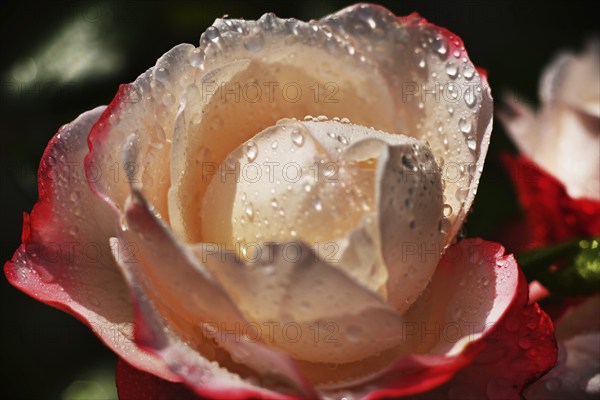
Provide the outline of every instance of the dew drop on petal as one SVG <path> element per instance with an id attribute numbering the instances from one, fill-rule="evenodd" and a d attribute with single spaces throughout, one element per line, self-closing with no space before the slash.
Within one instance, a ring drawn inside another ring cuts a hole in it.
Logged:
<path id="1" fill-rule="evenodd" d="M 313 197 L 312 200 L 312 205 L 316 211 L 321 211 L 322 209 L 322 203 L 321 199 L 317 197 Z"/>
<path id="2" fill-rule="evenodd" d="M 261 50 L 263 48 L 264 44 L 264 39 L 263 35 L 259 32 L 246 38 L 244 41 L 244 47 L 248 50 L 252 52 L 257 52 Z"/>
<path id="3" fill-rule="evenodd" d="M 452 63 L 448 63 L 446 66 L 446 72 L 448 76 L 452 78 L 456 78 L 458 74 L 458 69 L 456 65 Z"/>
<path id="4" fill-rule="evenodd" d="M 452 206 L 449 204 L 444 204 L 443 209 L 443 213 L 445 217 L 449 217 L 452 213 Z"/>
<path id="5" fill-rule="evenodd" d="M 246 143 L 244 151 L 248 161 L 252 162 L 257 158 L 258 154 L 258 149 L 257 144 L 251 141 L 247 143 Z"/>
<path id="6" fill-rule="evenodd" d="M 472 136 L 468 136 L 466 139 L 467 146 L 470 150 L 475 151 L 477 148 L 477 144 L 476 139 Z"/>
<path id="7" fill-rule="evenodd" d="M 252 222 L 254 218 L 254 208 L 252 203 L 248 203 L 245 208 L 245 212 L 247 216 L 249 221 Z"/>
<path id="8" fill-rule="evenodd" d="M 174 95 L 172 93 L 168 92 L 163 95 L 162 101 L 165 106 L 170 107 L 174 105 L 176 100 Z"/>
<path id="9" fill-rule="evenodd" d="M 468 107 L 472 108 L 476 103 L 476 97 L 474 93 L 473 88 L 468 88 L 465 92 L 464 97 L 465 103 Z"/>
<path id="10" fill-rule="evenodd" d="M 299 147 L 301 147 L 304 143 L 305 138 L 303 133 L 301 132 L 297 129 L 293 129 L 291 132 L 291 139 L 293 143 Z"/>
<path id="11" fill-rule="evenodd" d="M 161 67 L 156 70 L 155 75 L 156 79 L 162 82 L 167 82 L 169 78 L 169 72 L 166 68 L 162 67 Z"/>
<path id="12" fill-rule="evenodd" d="M 79 191 L 73 191 L 70 195 L 70 200 L 73 202 L 77 202 L 80 198 L 81 196 Z"/>
<path id="13" fill-rule="evenodd" d="M 471 124 L 467 119 L 463 118 L 461 118 L 458 123 L 459 129 L 462 133 L 467 134 L 471 133 L 472 129 L 472 125 Z"/>
<path id="14" fill-rule="evenodd" d="M 464 79 L 470 80 L 473 78 L 474 74 L 474 69 L 470 66 L 466 66 L 463 72 Z"/>

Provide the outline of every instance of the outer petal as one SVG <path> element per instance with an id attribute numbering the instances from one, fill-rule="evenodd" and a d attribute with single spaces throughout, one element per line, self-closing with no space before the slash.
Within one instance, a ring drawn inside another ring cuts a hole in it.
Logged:
<path id="1" fill-rule="evenodd" d="M 600 321 L 597 317 L 600 313 L 600 295 L 595 295 L 580 304 L 569 310 L 561 317 L 556 326 L 556 336 L 559 341 L 559 359 L 557 365 L 547 374 L 528 388 L 524 394 L 527 399 L 562 399 L 566 398 L 589 399 L 597 399 L 600 392 Z"/>
<path id="2" fill-rule="evenodd" d="M 342 364 L 361 360 L 403 342 L 402 318 L 398 312 L 373 293 L 358 284 L 339 269 L 324 261 L 303 242 L 289 242 L 260 248 L 260 254 L 248 263 L 239 260 L 234 253 L 225 254 L 201 248 L 197 249 L 200 257 L 242 310 L 248 319 L 262 326 L 275 322 L 269 341 L 276 347 L 282 349 L 297 359 L 316 362 Z"/>
<path id="3" fill-rule="evenodd" d="M 312 392 L 288 357 L 265 346 L 228 297 L 199 262 L 176 240 L 162 223 L 151 211 L 138 189 L 133 189 L 133 199 L 126 205 L 126 217 L 127 229 L 120 232 L 121 244 L 127 242 L 136 243 L 139 252 L 135 258 L 125 257 L 121 246 L 115 246 L 115 256 L 132 289 L 136 316 L 136 342 L 158 355 L 199 394 L 216 396 L 227 391 L 265 395 L 272 392 L 254 385 L 237 374 L 259 380 L 263 386 L 278 384 L 279 390 Z M 214 348 L 213 342 L 223 349 Z"/>
<path id="4" fill-rule="evenodd" d="M 469 344 L 460 354 L 470 359 L 466 366 L 445 384 L 432 391 L 417 397 L 419 399 L 520 399 L 520 391 L 554 365 L 557 353 L 552 324 L 549 318 L 536 304 L 527 305 L 528 290 L 526 281 L 512 256 L 502 256 L 504 249 L 498 244 L 475 239 L 462 241 L 448 250 L 439 268 L 440 274 L 435 277 L 429 295 L 432 308 L 445 310 L 447 321 L 458 326 L 471 325 L 472 338 L 477 338 L 479 329 L 483 326 L 482 336 Z M 451 338 L 452 332 L 448 331 L 433 348 L 433 352 L 450 348 L 450 354 L 460 350 L 460 343 Z M 426 297 L 415 304 L 414 311 L 424 312 L 421 308 L 428 302 Z M 440 279 L 437 284 L 443 284 L 443 279 L 449 280 L 446 291 L 436 284 L 436 278 Z M 396 395 L 403 392 L 383 391 L 373 395 Z M 441 294 L 442 306 L 435 302 L 436 293 Z M 491 296 L 486 291 L 493 291 L 496 296 Z M 489 310 L 481 314 L 481 308 Z M 463 287 L 459 293 L 455 290 Z M 486 317 L 481 321 L 480 316 Z"/>
<path id="5" fill-rule="evenodd" d="M 426 324 L 415 332 L 422 348 L 430 354 L 439 352 L 456 355 L 456 359 L 467 358 L 466 366 L 450 382 L 422 397 L 435 399 L 444 398 L 488 398 L 499 399 L 518 398 L 518 392 L 524 385 L 550 368 L 556 359 L 556 351 L 550 319 L 536 306 L 527 306 L 527 284 L 512 256 L 503 256 L 504 249 L 499 244 L 473 239 L 462 241 L 448 249 L 433 279 L 430 292 L 420 299 L 405 317 L 417 321 L 422 314 Z M 373 393 L 372 397 L 391 396 L 405 394 L 405 390 L 390 389 Z M 497 392 L 507 383 L 517 385 L 507 392 Z M 460 332 L 466 335 L 466 339 L 456 334 Z M 456 365 L 456 372 L 465 364 Z"/>
<path id="6" fill-rule="evenodd" d="M 83 166 L 83 159 L 88 150 L 86 140 L 90 129 L 104 111 L 105 107 L 99 107 L 81 115 L 77 119 L 61 128 L 45 150 L 38 173 L 39 199 L 32 211 L 31 216 L 24 221 L 23 243 L 11 260 L 5 264 L 5 273 L 10 283 L 35 298 L 70 313 L 88 325 L 111 349 L 137 367 L 169 379 L 178 379 L 159 360 L 141 351 L 131 340 L 133 319 L 127 288 L 110 254 L 109 239 L 114 233 L 116 221 L 105 204 L 92 193 L 85 178 Z"/>
<path id="7" fill-rule="evenodd" d="M 416 14 L 405 17 L 397 17 L 383 7 L 365 4 L 360 4 L 349 7 L 323 19 L 321 23 L 328 26 L 333 32 L 346 40 L 368 60 L 375 63 L 377 69 L 386 79 L 394 101 L 395 120 L 398 131 L 428 142 L 436 158 L 437 163 L 443 168 L 445 183 L 445 201 L 452 207 L 450 236 L 454 237 L 460 228 L 474 198 L 482 170 L 492 128 L 492 99 L 487 81 L 469 60 L 460 38 L 448 31 L 431 24 Z"/>
<path id="8" fill-rule="evenodd" d="M 129 183 L 137 183 L 164 218 L 168 221 L 167 202 L 167 193 L 170 182 L 168 171 L 170 166 L 170 155 L 174 121 L 182 95 L 181 88 L 187 86 L 194 78 L 196 71 L 190 63 L 193 46 L 188 44 L 182 44 L 175 47 L 161 57 L 154 66 L 139 77 L 133 83 L 121 86 L 117 94 L 89 135 L 90 153 L 85 157 L 86 170 L 92 189 L 108 204 L 116 211 L 123 209 L 129 192 Z M 134 159 L 124 164 L 120 157 L 122 147 L 132 134 L 139 140 L 139 152 Z"/>
<path id="9" fill-rule="evenodd" d="M 116 369 L 116 383 L 118 394 L 120 400 L 198 400 L 197 396 L 182 384 L 166 381 L 157 377 L 134 368 L 119 358 Z"/>
<path id="10" fill-rule="evenodd" d="M 505 155 L 503 160 L 515 185 L 521 205 L 526 214 L 531 237 L 529 245 L 531 247 L 554 243 L 578 236 L 595 236 L 600 235 L 600 201 L 589 199 L 575 199 L 568 195 L 564 185 L 553 176 L 525 157 Z"/>

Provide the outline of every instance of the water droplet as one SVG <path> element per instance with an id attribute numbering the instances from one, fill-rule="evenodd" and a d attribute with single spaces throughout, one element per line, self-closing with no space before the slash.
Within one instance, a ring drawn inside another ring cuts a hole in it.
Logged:
<path id="1" fill-rule="evenodd" d="M 453 53 L 454 57 L 459 58 L 460 58 L 461 53 L 460 52 L 457 48 Z"/>
<path id="2" fill-rule="evenodd" d="M 340 121 L 342 123 L 346 124 L 350 123 L 350 120 L 349 119 L 344 117 L 345 118 L 341 118 Z"/>
<path id="3" fill-rule="evenodd" d="M 415 220 L 411 220 L 409 224 L 409 226 L 412 230 L 416 229 L 416 224 Z"/>
<path id="4" fill-rule="evenodd" d="M 457 66 L 452 63 L 448 63 L 446 66 L 446 72 L 448 76 L 452 78 L 456 78 L 458 73 L 458 70 Z"/>
<path id="5" fill-rule="evenodd" d="M 471 80 L 474 76 L 474 69 L 470 66 L 466 66 L 463 72 L 464 79 Z"/>
<path id="6" fill-rule="evenodd" d="M 461 202 L 464 202 L 467 196 L 468 190 L 468 189 L 459 188 L 456 190 L 455 197 L 456 199 Z"/>
<path id="7" fill-rule="evenodd" d="M 471 123 L 466 119 L 465 118 L 461 118 L 458 123 L 459 129 L 462 133 L 467 134 L 471 133 L 472 127 Z"/>
<path id="8" fill-rule="evenodd" d="M 204 61 L 204 52 L 199 49 L 195 49 L 192 53 L 190 62 L 193 67 L 195 67 L 199 68 L 203 67 Z"/>
<path id="9" fill-rule="evenodd" d="M 316 211 L 321 211 L 322 209 L 322 203 L 319 197 L 313 197 L 312 200 L 312 204 Z"/>
<path id="10" fill-rule="evenodd" d="M 305 192 L 311 192 L 312 188 L 313 187 L 309 184 L 306 184 L 304 187 Z"/>
<path id="11" fill-rule="evenodd" d="M 440 233 L 445 234 L 449 233 L 451 226 L 451 225 L 450 221 L 446 218 L 442 218 L 439 223 L 438 225 L 438 229 Z"/>
<path id="12" fill-rule="evenodd" d="M 254 218 L 254 208 L 252 203 L 248 203 L 245 208 L 245 212 L 247 216 L 249 221 L 252 222 Z"/>
<path id="13" fill-rule="evenodd" d="M 519 347 L 525 350 L 529 349 L 532 346 L 532 342 L 527 338 L 521 338 L 518 343 Z"/>
<path id="14" fill-rule="evenodd" d="M 73 202 L 77 202 L 81 197 L 80 192 L 78 191 L 73 191 L 70 195 L 70 200 Z"/>
<path id="15" fill-rule="evenodd" d="M 164 83 L 164 82 L 168 81 L 169 77 L 169 72 L 166 68 L 162 67 L 159 67 L 155 72 L 155 78 L 160 81 Z"/>
<path id="16" fill-rule="evenodd" d="M 331 132 L 327 132 L 327 134 L 330 138 L 335 139 L 336 136 L 335 133 Z"/>
<path id="17" fill-rule="evenodd" d="M 443 209 L 443 213 L 445 217 L 449 217 L 452 213 L 452 208 L 450 204 L 444 204 Z"/>
<path id="18" fill-rule="evenodd" d="M 304 143 L 305 138 L 303 133 L 301 132 L 297 129 L 293 129 L 291 132 L 291 139 L 293 143 L 299 147 L 301 147 Z"/>
<path id="19" fill-rule="evenodd" d="M 345 145 L 349 144 L 348 143 L 348 140 L 343 135 L 339 135 L 338 137 L 337 135 L 337 140 L 341 143 Z"/>
<path id="20" fill-rule="evenodd" d="M 426 66 L 426 62 L 424 58 L 423 58 L 419 60 L 418 65 L 421 68 L 425 68 Z"/>
<path id="21" fill-rule="evenodd" d="M 472 88 L 467 88 L 464 95 L 465 104 L 469 107 L 471 108 L 475 105 L 477 101 L 476 97 Z"/>
<path id="22" fill-rule="evenodd" d="M 250 141 L 246 143 L 245 148 L 245 154 L 249 162 L 253 162 L 257 157 L 258 153 L 258 149 L 257 144 L 252 141 Z"/>
<path id="23" fill-rule="evenodd" d="M 472 136 L 468 136 L 466 139 L 467 146 L 470 150 L 475 151 L 477 147 L 477 143 L 474 137 Z"/>
<path id="24" fill-rule="evenodd" d="M 278 206 L 278 201 L 274 198 L 273 198 L 270 203 L 273 208 L 277 208 Z"/>
<path id="25" fill-rule="evenodd" d="M 273 141 L 271 145 L 271 148 L 275 150 L 275 148 L 276 150 L 278 146 L 278 142 L 277 141 Z"/>
<path id="26" fill-rule="evenodd" d="M 305 121 L 311 121 L 315 118 L 314 117 L 310 115 L 306 115 L 303 119 Z"/>
<path id="27" fill-rule="evenodd" d="M 204 36 L 205 34 L 207 38 L 213 41 L 218 40 L 219 36 L 219 32 L 217 28 L 213 26 L 209 26 L 205 31 Z"/>
<path id="28" fill-rule="evenodd" d="M 489 285 L 489 279 L 486 275 L 485 278 L 484 276 L 482 280 L 482 284 L 485 288 L 486 287 Z"/>
<path id="29" fill-rule="evenodd" d="M 317 116 L 317 121 L 321 122 L 329 120 L 328 119 L 328 117 L 324 115 L 321 115 Z"/>
<path id="30" fill-rule="evenodd" d="M 439 43 L 439 45 L 437 49 L 438 54 L 442 55 L 446 55 L 448 49 L 444 41 L 442 40 L 440 40 Z"/>
<path id="31" fill-rule="evenodd" d="M 264 39 L 263 35 L 259 32 L 246 38 L 244 41 L 244 45 L 246 49 L 252 52 L 257 52 L 261 50 L 263 48 L 264 44 Z"/>
<path id="32" fill-rule="evenodd" d="M 450 115 L 451 115 L 455 112 L 454 111 L 453 107 L 449 106 L 448 106 L 447 110 Z"/>
<path id="33" fill-rule="evenodd" d="M 416 172 L 418 169 L 416 164 L 417 164 L 415 157 L 411 154 L 404 154 L 402 157 L 402 163 L 405 167 L 410 169 Z"/>
<path id="34" fill-rule="evenodd" d="M 174 105 L 176 100 L 174 95 L 172 93 L 168 92 L 164 94 L 162 98 L 162 101 L 165 106 L 170 107 Z"/>

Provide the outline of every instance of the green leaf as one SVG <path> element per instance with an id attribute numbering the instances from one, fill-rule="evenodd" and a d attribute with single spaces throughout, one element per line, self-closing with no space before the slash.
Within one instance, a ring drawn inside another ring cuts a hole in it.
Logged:
<path id="1" fill-rule="evenodd" d="M 550 290 L 553 295 L 577 295 L 590 294 L 600 290 L 600 238 L 593 238 L 589 239 L 574 239 L 554 246 L 523 252 L 516 257 L 529 281 L 537 280 Z"/>

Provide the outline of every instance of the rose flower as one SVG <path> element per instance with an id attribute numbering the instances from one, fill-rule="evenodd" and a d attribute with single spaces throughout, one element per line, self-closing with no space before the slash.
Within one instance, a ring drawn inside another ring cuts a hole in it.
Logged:
<path id="1" fill-rule="evenodd" d="M 400 19 L 379 6 L 355 5 L 317 21 L 304 22 L 266 14 L 257 21 L 219 19 L 201 35 L 199 48 L 189 44 L 176 45 L 133 83 L 122 86 L 109 106 L 88 111 L 60 129 L 46 149 L 39 170 L 39 200 L 24 224 L 23 243 L 4 270 L 11 283 L 37 299 L 70 312 L 86 324 L 129 365 L 162 379 L 149 379 L 159 385 L 180 381 L 198 395 L 221 398 L 358 397 L 404 396 L 435 390 L 442 392 L 517 397 L 522 388 L 553 365 L 556 351 L 550 321 L 535 305 L 527 305 L 527 285 L 516 264 L 500 245 L 473 238 L 452 245 L 474 198 L 491 134 L 492 101 L 486 77 L 470 62 L 460 38 L 414 14 Z M 139 398 L 149 387 L 118 377 L 120 395 Z M 75 241 L 72 252 L 59 251 Z"/>
<path id="2" fill-rule="evenodd" d="M 521 205 L 527 217 L 527 247 L 535 247 L 577 237 L 600 235 L 600 43 L 597 39 L 589 42 L 585 51 L 580 54 L 562 52 L 544 71 L 540 80 L 539 95 L 542 107 L 537 112 L 516 99 L 507 99 L 507 109 L 498 115 L 521 153 L 517 156 L 506 156 L 506 163 L 518 193 Z"/>

